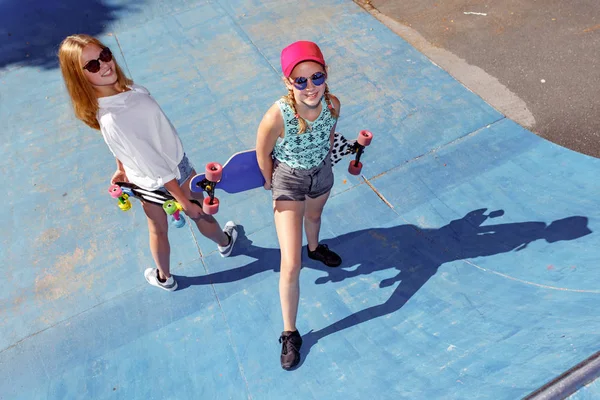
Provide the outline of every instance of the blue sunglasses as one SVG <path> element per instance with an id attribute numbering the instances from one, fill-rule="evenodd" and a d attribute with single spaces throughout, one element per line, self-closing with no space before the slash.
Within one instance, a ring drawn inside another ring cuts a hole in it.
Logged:
<path id="1" fill-rule="evenodd" d="M 299 90 L 303 90 L 307 87 L 309 78 L 312 82 L 316 86 L 321 86 L 325 81 L 327 76 L 326 73 L 321 72 L 317 72 L 308 78 L 304 77 L 298 77 L 293 80 L 294 87 Z"/>

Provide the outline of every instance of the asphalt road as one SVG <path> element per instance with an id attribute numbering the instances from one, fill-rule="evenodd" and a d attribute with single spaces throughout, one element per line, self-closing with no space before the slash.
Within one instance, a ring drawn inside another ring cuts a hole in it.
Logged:
<path id="1" fill-rule="evenodd" d="M 490 104 L 512 119 L 546 139 L 584 154 L 600 157 L 600 2 L 596 0 L 509 0 L 500 2 L 488 0 L 422 0 L 417 2 L 397 0 L 355 0 L 374 15 Z"/>

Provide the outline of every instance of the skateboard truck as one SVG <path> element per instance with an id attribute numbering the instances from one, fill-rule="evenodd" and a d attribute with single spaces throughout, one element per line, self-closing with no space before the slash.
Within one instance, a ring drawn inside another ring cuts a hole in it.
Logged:
<path id="1" fill-rule="evenodd" d="M 362 169 L 362 163 L 360 162 L 360 158 L 364 151 L 365 147 L 369 145 L 374 135 L 369 131 L 365 130 L 360 131 L 357 141 L 353 143 L 349 151 L 350 154 L 356 154 L 355 160 L 351 160 L 348 169 L 349 173 L 353 175 L 359 175 Z"/>
<path id="2" fill-rule="evenodd" d="M 211 162 L 206 165 L 205 172 L 205 178 L 195 184 L 200 188 L 207 193 L 208 197 L 204 198 L 202 208 L 206 214 L 213 215 L 217 213 L 219 208 L 219 199 L 215 197 L 215 189 L 222 176 L 223 166 L 216 162 Z"/>
<path id="3" fill-rule="evenodd" d="M 108 190 L 110 196 L 119 200 L 118 207 L 123 211 L 127 211 L 131 209 L 132 205 L 129 199 L 129 195 L 123 192 L 120 186 L 116 185 L 111 185 Z"/>

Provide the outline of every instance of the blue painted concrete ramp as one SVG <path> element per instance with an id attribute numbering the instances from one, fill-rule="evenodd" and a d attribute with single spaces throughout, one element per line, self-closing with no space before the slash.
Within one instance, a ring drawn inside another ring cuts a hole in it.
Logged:
<path id="1" fill-rule="evenodd" d="M 0 251 L 3 278 L 0 282 L 0 399 L 514 399 L 524 396 L 598 350 L 600 289 L 598 230 L 600 226 L 600 162 L 542 140 L 501 115 L 349 0 L 292 1 L 226 0 L 213 1 L 173 0 L 64 2 L 60 9 L 51 2 L 8 0 L 0 3 L 0 119 L 3 128 L 0 158 L 5 200 L 1 215 Z M 350 176 L 341 164 L 336 167 L 336 185 L 323 217 L 322 240 L 340 253 L 345 261 L 340 269 L 327 269 L 307 259 L 303 263 L 298 327 L 304 336 L 303 363 L 292 373 L 280 369 L 278 337 L 282 329 L 278 292 L 279 253 L 268 192 L 261 189 L 237 195 L 223 195 L 219 221 L 236 220 L 243 233 L 231 258 L 220 258 L 213 244 L 188 227 L 171 231 L 173 269 L 180 287 L 172 294 L 147 285 L 141 272 L 153 263 L 148 249 L 146 220 L 138 203 L 132 212 L 122 213 L 105 191 L 115 164 L 100 135 L 74 120 L 55 59 L 57 45 L 66 34 L 84 31 L 98 36 L 110 46 L 133 79 L 149 89 L 178 129 L 188 155 L 200 170 L 207 161 L 224 161 L 233 153 L 253 147 L 256 129 L 265 110 L 286 91 L 279 78 L 279 52 L 287 43 L 305 38 L 320 43 L 330 65 L 330 88 L 343 102 L 338 130 L 350 138 L 365 128 L 377 135 L 364 157 L 363 177 Z M 581 392 L 582 399 L 597 390 L 593 385 Z"/>

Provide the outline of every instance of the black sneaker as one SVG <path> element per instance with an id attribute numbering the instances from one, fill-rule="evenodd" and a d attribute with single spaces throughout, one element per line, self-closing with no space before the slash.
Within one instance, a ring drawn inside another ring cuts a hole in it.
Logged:
<path id="1" fill-rule="evenodd" d="M 319 261 L 323 263 L 329 267 L 338 267 L 342 262 L 341 257 L 337 254 L 329 249 L 327 245 L 323 244 L 319 244 L 315 250 L 316 251 L 310 251 L 307 246 L 308 254 L 309 258 Z"/>
<path id="2" fill-rule="evenodd" d="M 279 339 L 279 342 L 282 343 L 282 349 L 280 358 L 282 369 L 289 370 L 296 366 L 300 361 L 300 350 L 302 343 L 302 338 L 297 330 L 293 332 L 287 331 L 282 332 L 282 334 Z"/>

